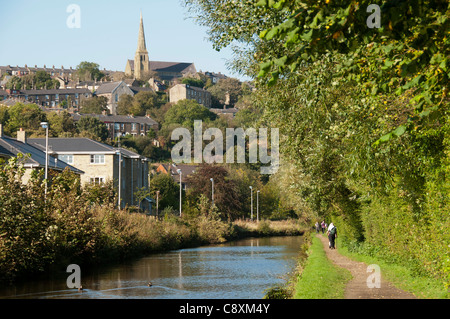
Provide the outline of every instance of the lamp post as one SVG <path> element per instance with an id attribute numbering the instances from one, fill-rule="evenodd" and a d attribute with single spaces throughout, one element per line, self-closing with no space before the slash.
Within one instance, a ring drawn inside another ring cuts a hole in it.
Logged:
<path id="1" fill-rule="evenodd" d="M 257 190 L 257 221 L 256 219 L 257 223 L 259 220 L 259 196 L 260 190 Z"/>
<path id="2" fill-rule="evenodd" d="M 249 187 L 251 191 L 251 221 L 253 221 L 253 190 L 252 192 L 253 187 L 251 186 L 249 186 Z"/>
<path id="3" fill-rule="evenodd" d="M 48 122 L 42 122 L 40 123 L 41 127 L 46 129 L 46 148 L 45 152 L 46 156 L 45 163 L 45 194 L 47 194 L 48 182 L 48 131 L 49 127 Z"/>
<path id="4" fill-rule="evenodd" d="M 119 211 L 121 208 L 121 188 L 122 181 L 121 177 L 122 173 L 121 166 L 122 168 L 122 160 L 120 148 L 120 136 L 118 136 L 118 149 L 116 152 L 116 153 L 119 157 L 118 162 L 119 167 L 118 172 L 119 176 L 118 183 L 118 203 Z"/>
<path id="5" fill-rule="evenodd" d="M 159 215 L 159 207 L 158 209 L 159 203 L 159 195 L 160 191 L 158 191 L 160 190 L 156 191 L 157 198 L 156 207 L 156 216 L 158 219 Z"/>
<path id="6" fill-rule="evenodd" d="M 177 171 L 180 177 L 180 201 L 179 206 L 180 216 L 181 218 L 182 210 L 182 173 L 181 169 L 178 169 Z"/>
<path id="7" fill-rule="evenodd" d="M 212 207 L 214 204 L 214 179 L 212 178 L 210 178 L 210 180 L 212 183 Z"/>

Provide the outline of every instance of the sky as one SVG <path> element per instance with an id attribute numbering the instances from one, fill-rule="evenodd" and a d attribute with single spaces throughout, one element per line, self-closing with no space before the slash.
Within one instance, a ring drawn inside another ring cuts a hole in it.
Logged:
<path id="1" fill-rule="evenodd" d="M 124 71 L 128 59 L 133 59 L 137 46 L 140 16 L 142 11 L 147 48 L 150 61 L 194 62 L 197 71 L 220 72 L 229 76 L 246 80 L 238 74 L 234 74 L 226 68 L 226 60 L 233 58 L 230 49 L 224 49 L 217 53 L 212 47 L 212 43 L 207 40 L 206 28 L 197 25 L 193 19 L 188 17 L 187 9 L 181 5 L 181 0 L 48 0 L 31 1 L 19 0 L 12 1 L 0 0 L 0 65 L 38 66 L 74 68 L 82 61 L 94 62 L 100 65 L 100 69 Z M 76 5 L 79 10 L 79 16 L 76 10 L 72 9 L 71 5 Z"/>

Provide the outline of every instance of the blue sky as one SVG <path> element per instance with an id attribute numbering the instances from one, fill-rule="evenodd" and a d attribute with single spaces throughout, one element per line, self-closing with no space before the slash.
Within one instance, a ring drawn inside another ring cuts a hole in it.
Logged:
<path id="1" fill-rule="evenodd" d="M 218 52 L 213 49 L 211 44 L 207 39 L 206 29 L 195 24 L 194 20 L 188 18 L 187 10 L 181 4 L 181 0 L 53 0 L 27 1 L 23 0 L 7 1 L 2 0 L 0 14 L 0 65 L 39 66 L 75 67 L 82 61 L 97 62 L 101 68 L 124 71 L 127 59 L 133 59 L 137 45 L 140 11 L 143 15 L 146 42 L 150 60 L 182 62 L 193 62 L 198 70 L 206 71 L 221 72 L 229 76 L 240 77 L 227 70 L 225 62 L 233 56 L 228 48 Z M 66 23 L 71 13 L 66 11 L 70 4 L 77 4 L 80 9 L 80 28 L 69 28 Z"/>

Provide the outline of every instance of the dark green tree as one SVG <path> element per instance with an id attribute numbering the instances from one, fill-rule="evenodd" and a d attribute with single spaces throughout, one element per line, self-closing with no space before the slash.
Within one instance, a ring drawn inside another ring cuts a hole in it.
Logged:
<path id="1" fill-rule="evenodd" d="M 86 114 L 101 114 L 104 112 L 108 111 L 107 105 L 108 103 L 108 99 L 104 96 L 95 96 L 86 99 L 82 101 L 81 106 L 80 112 Z"/>
<path id="2" fill-rule="evenodd" d="M 107 139 L 108 135 L 108 131 L 106 125 L 95 117 L 85 116 L 78 121 L 76 125 L 80 135 L 103 141 Z"/>

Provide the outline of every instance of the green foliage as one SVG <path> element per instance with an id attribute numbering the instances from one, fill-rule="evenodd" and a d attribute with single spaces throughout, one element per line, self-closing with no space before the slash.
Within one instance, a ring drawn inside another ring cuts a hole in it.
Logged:
<path id="1" fill-rule="evenodd" d="M 236 181 L 230 178 L 229 172 L 225 167 L 214 165 L 202 164 L 195 172 L 187 177 L 187 182 L 189 185 L 188 202 L 192 202 L 197 203 L 203 194 L 208 200 L 212 198 L 212 183 L 209 178 L 214 178 L 214 205 L 216 206 L 219 213 L 223 214 L 222 217 L 230 220 L 236 218 L 238 213 L 242 212 L 242 203 L 240 195 L 236 186 Z"/>
<path id="2" fill-rule="evenodd" d="M 175 182 L 170 174 L 159 174 L 152 176 L 150 191 L 152 198 L 156 198 L 156 192 L 159 191 L 159 210 L 162 211 L 167 207 L 174 206 L 178 207 L 179 203 L 179 185 Z"/>
<path id="3" fill-rule="evenodd" d="M 175 104 L 166 112 L 165 117 L 165 125 L 176 124 L 182 125 L 184 127 L 189 128 L 193 128 L 194 120 L 201 120 L 205 122 L 215 120 L 217 116 L 207 108 L 193 100 L 180 100 Z"/>
<path id="4" fill-rule="evenodd" d="M 6 84 L 6 89 L 14 89 L 18 90 L 23 89 L 38 89 L 36 90 L 43 89 L 58 89 L 60 86 L 60 81 L 51 78 L 50 74 L 44 71 L 38 71 L 34 74 L 29 74 L 21 77 L 13 76 Z"/>
<path id="5" fill-rule="evenodd" d="M 101 114 L 106 111 L 108 111 L 107 105 L 108 103 L 108 99 L 104 96 L 95 96 L 82 100 L 81 107 L 81 113 L 90 114 Z"/>
<path id="6" fill-rule="evenodd" d="M 214 85 L 207 89 L 211 94 L 213 102 L 213 107 L 220 108 L 227 103 L 228 105 L 233 106 L 236 104 L 240 96 L 242 96 L 242 83 L 238 79 L 232 78 L 228 78 L 224 79 L 221 79 Z"/>
<path id="7" fill-rule="evenodd" d="M 86 116 L 81 118 L 77 123 L 77 128 L 82 135 L 93 139 L 98 140 L 105 141 L 108 136 L 108 131 L 104 123 L 97 119 L 98 118 Z"/>
<path id="8" fill-rule="evenodd" d="M 77 75 L 79 79 L 83 81 L 87 81 L 92 80 L 99 81 L 106 75 L 99 70 L 99 66 L 97 63 L 91 62 L 83 61 L 76 67 L 77 71 Z"/>
<path id="9" fill-rule="evenodd" d="M 72 137 L 76 135 L 76 128 L 72 116 L 66 111 L 61 113 L 53 112 L 46 113 L 49 124 L 49 133 L 51 136 L 64 137 Z"/>
<path id="10" fill-rule="evenodd" d="M 204 81 L 201 79 L 194 78 L 188 77 L 184 77 L 183 79 L 182 77 L 181 83 L 196 87 L 203 88 L 205 85 Z"/>
<path id="11" fill-rule="evenodd" d="M 161 96 L 152 91 L 142 91 L 133 96 L 124 94 L 120 96 L 117 108 L 117 114 L 127 115 L 142 116 L 149 114 L 159 113 L 158 111 L 163 104 L 166 96 Z"/>
<path id="12" fill-rule="evenodd" d="M 264 112 L 259 124 L 280 128 L 281 170 L 270 179 L 279 184 L 281 204 L 294 209 L 307 220 L 323 218 L 338 225 L 340 237 L 348 241 L 364 242 L 383 255 L 395 256 L 395 261 L 407 264 L 416 272 L 436 278 L 448 286 L 449 282 L 448 234 L 449 162 L 449 100 L 448 96 L 449 18 L 449 3 L 444 1 L 257 1 L 235 1 L 221 8 L 221 1 L 185 1 L 201 25 L 207 26 L 214 47 L 219 48 L 238 42 L 251 46 L 236 58 L 249 64 L 236 63 L 246 68 L 243 72 L 257 76 L 257 90 L 253 97 L 254 107 Z M 380 4 L 381 28 L 368 28 L 368 4 Z M 232 13 L 238 8 L 242 12 L 238 17 Z"/>
<path id="13" fill-rule="evenodd" d="M 17 103 L 8 109 L 8 120 L 6 124 L 10 133 L 15 132 L 21 128 L 25 130 L 34 131 L 40 130 L 40 124 L 42 121 L 46 121 L 46 115 L 37 105 L 33 104 L 27 104 Z"/>

